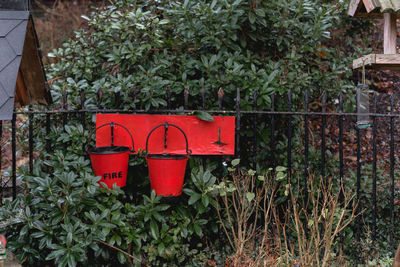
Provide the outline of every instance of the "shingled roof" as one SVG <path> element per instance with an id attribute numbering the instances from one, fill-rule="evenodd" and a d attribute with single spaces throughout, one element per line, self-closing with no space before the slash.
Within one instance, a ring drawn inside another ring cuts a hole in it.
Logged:
<path id="1" fill-rule="evenodd" d="M 382 18 L 382 13 L 395 13 L 400 15 L 400 0 L 350 0 L 348 8 L 348 14 L 353 17 L 378 18 Z"/>
<path id="2" fill-rule="evenodd" d="M 32 17 L 29 11 L 29 2 L 25 0 L 0 0 L 0 120 L 8 120 L 12 118 L 14 105 L 43 104 L 49 104 L 51 101 L 50 95 L 46 80 L 37 38 Z"/>
<path id="3" fill-rule="evenodd" d="M 376 0 L 380 6 L 380 10 L 382 13 L 387 12 L 399 12 L 400 10 L 400 1 L 396 0 Z"/>

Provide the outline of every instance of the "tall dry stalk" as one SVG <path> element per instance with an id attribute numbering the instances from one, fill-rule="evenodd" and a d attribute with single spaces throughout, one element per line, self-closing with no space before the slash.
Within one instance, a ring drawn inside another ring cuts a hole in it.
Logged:
<path id="1" fill-rule="evenodd" d="M 336 254 L 336 243 L 340 234 L 356 218 L 356 205 L 352 192 L 344 192 L 342 200 L 335 191 L 331 182 L 326 185 L 319 185 L 310 178 L 308 186 L 307 196 L 297 196 L 291 185 L 285 185 L 284 180 L 280 179 L 288 197 L 284 212 L 279 212 L 273 201 L 278 189 L 272 177 L 256 177 L 254 170 L 246 172 L 240 170 L 231 172 L 231 179 L 224 179 L 217 187 L 219 194 L 216 198 L 216 210 L 227 239 L 234 251 L 233 255 L 229 258 L 231 266 L 328 266 L 347 266 L 340 252 Z M 284 177 L 283 171 L 277 171 L 275 177 Z M 308 199 L 308 205 L 304 204 L 303 199 Z"/>
<path id="2" fill-rule="evenodd" d="M 231 266 L 260 266 L 261 261 L 271 263 L 270 254 L 265 253 L 269 250 L 270 242 L 268 231 L 268 227 L 273 207 L 273 202 L 275 191 L 275 187 L 272 179 L 268 179 L 263 176 L 256 176 L 254 171 L 251 170 L 246 172 L 240 170 L 231 172 L 232 180 L 225 179 L 218 185 L 219 194 L 216 198 L 216 209 L 222 227 L 231 246 L 234 250 L 234 254 L 230 258 Z M 263 212 L 262 217 L 263 221 L 260 225 L 260 213 Z"/>
<path id="3" fill-rule="evenodd" d="M 310 207 L 305 207 L 299 204 L 300 201 L 296 198 L 291 186 L 289 190 L 289 202 L 285 222 L 281 224 L 277 214 L 275 217 L 279 231 L 283 236 L 283 244 L 280 248 L 281 262 L 287 265 L 297 264 L 299 266 L 320 266 L 322 267 L 335 265 L 342 266 L 346 265 L 340 251 L 336 255 L 333 250 L 334 244 L 342 231 L 356 218 L 356 206 L 353 193 L 344 191 L 342 200 L 339 193 L 333 193 L 332 182 L 330 182 L 325 186 L 317 186 L 311 178 L 308 187 L 308 198 L 310 202 Z M 291 240 L 287 234 L 291 231 L 294 231 L 297 240 Z"/>

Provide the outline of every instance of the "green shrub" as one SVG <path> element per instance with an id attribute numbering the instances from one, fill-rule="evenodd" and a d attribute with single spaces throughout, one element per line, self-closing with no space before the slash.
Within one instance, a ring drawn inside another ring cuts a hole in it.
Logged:
<path id="1" fill-rule="evenodd" d="M 345 3 L 313 0 L 246 1 L 242 0 L 231 1 L 160 1 L 156 2 L 126 0 L 114 2 L 103 10 L 92 13 L 88 19 L 88 27 L 77 31 L 74 38 L 48 55 L 58 61 L 48 67 L 48 77 L 52 82 L 52 91 L 55 103 L 59 103 L 62 95 L 68 92 L 69 108 L 80 109 L 80 91 L 86 94 L 85 107 L 90 108 L 98 107 L 98 90 L 102 91 L 101 108 L 115 108 L 118 103 L 121 109 L 161 109 L 167 106 L 167 88 L 171 93 L 170 109 L 183 109 L 183 96 L 185 89 L 189 94 L 189 108 L 197 109 L 202 107 L 201 91 L 205 89 L 205 109 L 219 109 L 217 96 L 223 92 L 223 108 L 231 110 L 235 109 L 236 88 L 241 89 L 241 109 L 252 110 L 254 91 L 258 91 L 257 105 L 260 110 L 269 108 L 271 94 L 277 94 L 276 109 L 287 110 L 286 94 L 290 89 L 293 94 L 293 110 L 302 106 L 304 90 L 310 90 L 310 97 L 319 98 L 322 91 L 327 90 L 329 97 L 336 97 L 339 92 L 352 92 L 354 87 L 351 80 L 352 72 L 349 67 L 354 56 L 361 52 L 351 43 L 357 41 L 362 28 L 356 20 L 352 23 L 344 17 Z M 265 122 L 260 120 L 256 147 L 269 148 L 269 134 Z M 246 117 L 242 119 L 242 136 L 248 138 L 254 134 L 245 126 L 250 123 Z M 264 149 L 257 154 L 260 160 L 267 159 L 269 151 Z M 249 151 L 249 146 L 242 141 L 242 151 Z M 287 140 L 280 138 L 284 145 Z M 278 150 L 285 149 L 278 145 Z"/>
<path id="2" fill-rule="evenodd" d="M 137 187 L 137 193 L 128 188 L 108 190 L 98 187 L 99 177 L 94 177 L 89 159 L 81 155 L 82 147 L 82 136 L 87 136 L 81 127 L 68 126 L 67 130 L 53 128 L 51 136 L 58 136 L 60 148 L 68 144 L 68 149 L 58 149 L 47 155 L 44 162 L 39 161 L 35 163 L 33 175 L 26 170 L 23 176 L 24 193 L 19 195 L 15 201 L 7 201 L 0 209 L 0 221 L 7 223 L 0 224 L 0 232 L 6 234 L 9 241 L 8 248 L 15 253 L 18 259 L 26 264 L 35 266 L 54 263 L 61 266 L 100 265 L 105 262 L 127 264 L 132 260 L 109 246 L 114 246 L 141 260 L 154 265 L 181 266 L 202 260 L 203 254 L 198 251 L 204 249 L 210 237 L 217 232 L 216 218 L 212 214 L 212 198 L 206 189 L 215 183 L 216 178 L 211 174 L 212 169 L 205 170 L 193 166 L 200 165 L 198 161 L 192 163 L 192 178 L 186 180 L 185 193 L 181 200 L 173 205 L 162 203 L 161 196 L 156 196 L 146 185 Z M 138 177 L 143 184 L 147 177 Z"/>

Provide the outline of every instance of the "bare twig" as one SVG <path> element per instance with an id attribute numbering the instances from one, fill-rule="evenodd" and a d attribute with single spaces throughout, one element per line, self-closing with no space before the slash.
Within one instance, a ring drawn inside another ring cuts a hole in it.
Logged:
<path id="1" fill-rule="evenodd" d="M 108 243 L 104 241 L 100 240 L 95 240 L 93 241 L 98 242 L 109 247 L 118 251 L 122 253 L 132 259 L 136 261 L 137 262 L 142 264 L 142 266 L 150 267 L 150 266 L 142 262 L 143 261 L 139 259 L 123 250 Z"/>

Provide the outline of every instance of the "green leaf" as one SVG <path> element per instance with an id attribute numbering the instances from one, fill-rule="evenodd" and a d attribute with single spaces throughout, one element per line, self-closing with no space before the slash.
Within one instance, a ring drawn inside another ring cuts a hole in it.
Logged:
<path id="1" fill-rule="evenodd" d="M 200 237 L 202 237 L 203 234 L 202 231 L 201 227 L 197 224 L 194 224 L 194 227 L 193 225 L 195 233 Z"/>
<path id="2" fill-rule="evenodd" d="M 71 232 L 70 232 L 67 234 L 66 243 L 68 247 L 70 246 L 72 242 L 72 238 L 73 236 Z"/>
<path id="3" fill-rule="evenodd" d="M 56 251 L 52 251 L 48 256 L 47 254 L 46 260 L 50 260 L 54 259 L 59 258 L 63 255 L 65 254 L 65 250 L 54 250 Z"/>
<path id="4" fill-rule="evenodd" d="M 240 163 L 240 159 L 235 159 L 233 160 L 232 160 L 231 164 L 234 168 L 236 166 Z"/>
<path id="5" fill-rule="evenodd" d="M 68 259 L 68 266 L 71 267 L 75 267 L 76 265 L 76 261 L 74 255 L 71 253 L 69 253 L 67 257 Z"/>
<path id="6" fill-rule="evenodd" d="M 193 193 L 189 199 L 188 202 L 189 205 L 192 205 L 196 202 L 201 198 L 201 194 L 197 193 Z"/>
<path id="7" fill-rule="evenodd" d="M 251 169 L 249 169 L 248 172 L 249 175 L 252 176 L 256 174 L 256 171 L 255 171 Z"/>
<path id="8" fill-rule="evenodd" d="M 169 22 L 169 20 L 168 19 L 164 19 L 160 21 L 159 24 L 162 25 L 170 23 Z"/>
<path id="9" fill-rule="evenodd" d="M 85 15 L 81 15 L 81 18 L 86 19 L 84 20 L 90 21 L 90 18 Z"/>
<path id="10" fill-rule="evenodd" d="M 254 24 L 256 17 L 254 13 L 253 12 L 249 12 L 249 20 L 251 24 Z"/>
<path id="11" fill-rule="evenodd" d="M 155 223 L 152 219 L 150 222 L 150 233 L 154 240 L 158 239 L 159 235 L 159 229 L 157 223 Z"/>
<path id="12" fill-rule="evenodd" d="M 202 202 L 205 207 L 208 207 L 209 203 L 209 199 L 207 195 L 206 195 L 202 197 Z"/>
<path id="13" fill-rule="evenodd" d="M 201 120 L 205 121 L 209 121 L 210 122 L 214 121 L 214 119 L 209 113 L 202 111 L 196 111 L 195 110 L 194 115 Z"/>
<path id="14" fill-rule="evenodd" d="M 119 251 L 117 255 L 118 257 L 118 261 L 122 264 L 126 263 L 126 258 L 124 254 L 120 252 Z"/>
<path id="15" fill-rule="evenodd" d="M 23 226 L 20 232 L 20 234 L 21 236 L 25 235 L 28 231 L 29 230 L 29 226 L 28 225 L 24 225 L 26 226 Z"/>
<path id="16" fill-rule="evenodd" d="M 278 172 L 283 172 L 287 170 L 287 168 L 283 166 L 278 166 L 274 169 Z"/>
<path id="17" fill-rule="evenodd" d="M 265 17 L 265 13 L 264 9 L 260 8 L 259 8 L 255 9 L 255 11 L 256 15 L 261 17 Z"/>
<path id="18" fill-rule="evenodd" d="M 246 199 L 249 201 L 247 202 L 251 202 L 255 197 L 255 194 L 252 192 L 247 192 L 246 195 Z"/>
<path id="19" fill-rule="evenodd" d="M 159 244 L 157 250 L 158 248 L 158 253 L 160 256 L 163 255 L 165 248 L 165 247 L 164 243 L 161 243 Z"/>

